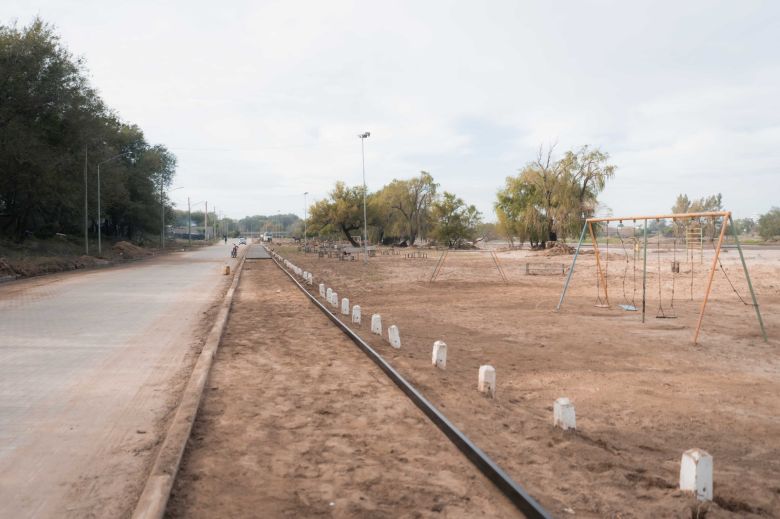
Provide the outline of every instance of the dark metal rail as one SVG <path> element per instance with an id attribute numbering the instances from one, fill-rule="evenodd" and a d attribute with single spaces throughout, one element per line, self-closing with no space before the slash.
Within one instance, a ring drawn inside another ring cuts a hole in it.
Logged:
<path id="1" fill-rule="evenodd" d="M 346 325 L 313 295 L 288 271 L 281 265 L 272 252 L 272 260 L 324 314 L 332 321 L 379 367 L 448 438 L 527 518 L 552 518 L 550 514 L 500 467 L 453 424 L 431 403 L 366 342 Z"/>

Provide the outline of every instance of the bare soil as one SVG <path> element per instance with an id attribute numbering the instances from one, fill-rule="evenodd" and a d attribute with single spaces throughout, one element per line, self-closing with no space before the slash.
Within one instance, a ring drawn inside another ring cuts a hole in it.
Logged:
<path id="1" fill-rule="evenodd" d="M 383 373 L 308 300 L 270 260 L 246 261 L 224 337 L 217 354 L 203 400 L 168 507 L 167 517 L 452 517 L 516 517 L 520 514 L 456 449 Z"/>
<path id="2" fill-rule="evenodd" d="M 755 249 L 745 252 L 770 342 L 762 341 L 753 307 L 742 303 L 734 290 L 749 304 L 749 294 L 737 251 L 723 252 L 723 269 L 716 272 L 698 346 L 692 343 L 713 252 L 705 251 L 703 263 L 686 261 L 681 252 L 648 250 L 646 323 L 642 323 L 641 312 L 627 312 L 616 306 L 633 302 L 641 308 L 643 268 L 620 250 L 610 250 L 608 282 L 611 308 L 596 308 L 595 256 L 581 254 L 562 311 L 555 313 L 564 277 L 526 275 L 526 263 L 571 264 L 571 255 L 554 256 L 522 250 L 497 254 L 509 280 L 504 284 L 489 254 L 477 252 L 450 252 L 436 282 L 428 283 L 440 254 L 430 250 L 426 259 L 380 254 L 367 263 L 324 258 L 276 244 L 277 251 L 315 276 L 314 292 L 321 281 L 363 308 L 364 323 L 372 313 L 381 313 L 384 326 L 398 325 L 403 345 L 400 351 L 390 347 L 385 339 L 369 334 L 366 324 L 360 334 L 511 475 L 556 516 L 617 517 L 780 517 L 780 257 L 780 251 Z M 705 449 L 715 458 L 714 502 L 704 506 L 678 490 L 680 454 L 693 447 Z M 552 402 L 563 395 L 576 405 L 578 431 L 568 434 L 552 428 Z M 478 367 L 489 363 L 497 369 L 497 399 L 488 401 L 476 391 Z M 444 340 L 450 349 L 445 372 L 431 367 L 431 348 L 434 340 Z M 670 265 L 674 254 L 681 263 L 681 272 L 672 276 Z M 661 308 L 675 319 L 655 319 Z"/>

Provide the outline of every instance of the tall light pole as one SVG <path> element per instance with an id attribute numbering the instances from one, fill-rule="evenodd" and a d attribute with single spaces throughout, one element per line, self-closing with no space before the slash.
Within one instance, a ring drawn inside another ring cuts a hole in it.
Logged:
<path id="1" fill-rule="evenodd" d="M 365 165 L 364 140 L 370 136 L 370 132 L 365 132 L 357 136 L 361 139 L 362 162 L 363 178 L 363 205 L 364 227 L 363 239 L 364 245 L 364 263 L 367 263 L 368 259 L 367 238 L 367 222 L 366 199 Z"/>
<path id="2" fill-rule="evenodd" d="M 307 251 L 306 249 L 307 243 L 307 198 L 308 192 L 304 192 L 304 253 L 308 252 Z"/>
<path id="3" fill-rule="evenodd" d="M 101 165 L 117 159 L 131 154 L 131 152 L 125 152 L 112 157 L 97 164 L 97 204 L 98 226 L 98 256 L 102 255 L 101 232 L 102 225 L 101 206 L 101 193 L 100 170 Z"/>

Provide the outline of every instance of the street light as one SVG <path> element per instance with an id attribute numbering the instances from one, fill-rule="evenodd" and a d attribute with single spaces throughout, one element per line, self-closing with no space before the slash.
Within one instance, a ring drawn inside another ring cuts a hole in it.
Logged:
<path id="1" fill-rule="evenodd" d="M 102 256 L 101 231 L 102 226 L 101 205 L 101 196 L 100 167 L 101 165 L 122 157 L 133 154 L 131 152 L 124 152 L 99 163 L 97 166 L 97 205 L 98 227 L 98 256 Z"/>
<path id="2" fill-rule="evenodd" d="M 361 139 L 362 162 L 363 176 L 363 205 L 364 227 L 363 239 L 364 245 L 364 263 L 367 263 L 368 259 L 367 240 L 367 227 L 366 194 L 365 167 L 364 140 L 370 136 L 370 132 L 365 132 L 357 136 Z"/>
<path id="3" fill-rule="evenodd" d="M 306 248 L 307 244 L 307 198 L 308 192 L 304 192 L 304 253 L 308 252 Z"/>

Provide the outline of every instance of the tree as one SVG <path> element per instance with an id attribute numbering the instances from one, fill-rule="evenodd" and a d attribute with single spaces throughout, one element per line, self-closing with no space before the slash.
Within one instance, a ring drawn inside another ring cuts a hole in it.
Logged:
<path id="1" fill-rule="evenodd" d="M 554 241 L 561 237 L 576 236 L 583 225 L 584 219 L 593 215 L 598 204 L 597 197 L 616 170 L 616 166 L 608 164 L 609 155 L 597 149 L 592 150 L 586 145 L 577 150 L 567 152 L 561 160 L 553 160 L 553 146 L 546 151 L 540 147 L 535 161 L 528 163 L 517 177 L 507 177 L 504 189 L 498 192 L 495 208 L 500 228 L 512 243 L 515 237 L 521 241 L 529 240 L 533 246 L 543 246 L 546 241 Z"/>
<path id="2" fill-rule="evenodd" d="M 377 194 L 380 206 L 385 206 L 390 212 L 386 221 L 391 224 L 396 212 L 399 216 L 402 223 L 402 230 L 401 235 L 407 240 L 409 245 L 413 245 L 419 235 L 427 231 L 430 225 L 430 207 L 436 197 L 437 185 L 429 173 L 421 171 L 420 175 L 408 180 L 394 180 Z"/>
<path id="3" fill-rule="evenodd" d="M 363 186 L 348 187 L 344 182 L 338 181 L 333 190 L 329 194 L 329 198 L 317 202 L 310 207 L 309 212 L 308 229 L 310 233 L 325 235 L 341 232 L 351 244 L 356 247 L 361 245 L 353 239 L 352 232 L 363 230 Z"/>
<path id="4" fill-rule="evenodd" d="M 745 234 L 745 235 L 753 233 L 757 229 L 757 224 L 755 220 L 751 218 L 743 218 L 734 220 L 734 225 L 736 230 L 738 234 Z"/>
<path id="5" fill-rule="evenodd" d="M 46 236 L 56 232 L 80 234 L 84 220 L 84 175 L 85 153 L 89 154 L 89 200 L 91 228 L 96 233 L 99 224 L 106 234 L 127 237 L 160 230 L 160 186 L 170 185 L 176 159 L 163 147 L 151 147 L 146 141 L 140 128 L 122 121 L 108 109 L 89 83 L 83 60 L 74 58 L 63 45 L 51 26 L 37 18 L 24 28 L 0 25 L 0 172 L 0 234 L 22 241 L 28 235 Z M 97 179 L 94 174 L 96 164 L 121 153 L 131 154 L 134 160 L 114 160 L 101 171 L 102 214 L 99 220 L 96 210 Z"/>
<path id="6" fill-rule="evenodd" d="M 465 241 L 474 239 L 476 235 L 478 226 L 481 222 L 481 215 L 474 205 L 466 205 L 462 199 L 451 193 L 445 191 L 442 197 L 433 202 L 432 209 L 434 223 L 433 234 L 438 240 L 447 244 L 451 249 L 463 246 Z"/>
<path id="7" fill-rule="evenodd" d="M 780 208 L 774 206 L 771 210 L 759 217 L 758 226 L 758 230 L 759 234 L 763 239 L 768 240 L 780 236 Z"/>
<path id="8" fill-rule="evenodd" d="M 720 193 L 706 197 L 703 197 L 697 200 L 692 200 L 685 194 L 679 194 L 672 208 L 673 214 L 685 213 L 708 212 L 714 212 L 723 211 L 722 195 Z M 683 219 L 675 221 L 675 235 L 679 237 L 684 236 L 687 229 L 695 229 L 702 228 L 702 236 L 709 236 L 711 240 L 714 240 L 716 235 L 719 231 L 719 227 L 715 218 L 704 218 L 699 217 L 691 219 Z"/>

